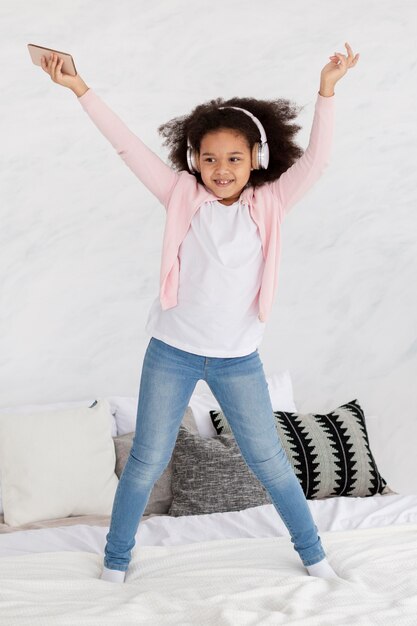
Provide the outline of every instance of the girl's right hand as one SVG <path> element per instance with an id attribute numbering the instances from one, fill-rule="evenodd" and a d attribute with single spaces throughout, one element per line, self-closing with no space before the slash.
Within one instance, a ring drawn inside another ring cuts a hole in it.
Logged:
<path id="1" fill-rule="evenodd" d="M 73 76 L 62 72 L 61 69 L 63 63 L 63 59 L 60 59 L 56 53 L 51 53 L 51 54 L 48 60 L 44 55 L 41 59 L 41 66 L 44 71 L 49 74 L 53 82 L 73 90 L 83 81 L 79 75 Z"/>

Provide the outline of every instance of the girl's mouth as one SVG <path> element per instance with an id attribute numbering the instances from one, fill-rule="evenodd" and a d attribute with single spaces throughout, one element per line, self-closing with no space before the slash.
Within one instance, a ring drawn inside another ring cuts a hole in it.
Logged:
<path id="1" fill-rule="evenodd" d="M 221 187 L 225 187 L 229 185 L 233 182 L 233 180 L 229 180 L 225 179 L 226 180 L 216 180 L 214 181 L 216 185 Z"/>

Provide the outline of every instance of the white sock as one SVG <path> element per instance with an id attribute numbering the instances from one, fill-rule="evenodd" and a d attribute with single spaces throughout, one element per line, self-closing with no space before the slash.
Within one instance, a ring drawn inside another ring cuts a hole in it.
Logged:
<path id="1" fill-rule="evenodd" d="M 310 576 L 314 576 L 324 578 L 340 578 L 333 569 L 326 557 L 318 562 L 309 566 L 305 566 Z"/>
<path id="2" fill-rule="evenodd" d="M 120 570 L 110 569 L 105 566 L 103 566 L 103 571 L 100 577 L 101 580 L 105 580 L 107 581 L 119 583 L 123 583 L 125 580 L 126 572 Z"/>

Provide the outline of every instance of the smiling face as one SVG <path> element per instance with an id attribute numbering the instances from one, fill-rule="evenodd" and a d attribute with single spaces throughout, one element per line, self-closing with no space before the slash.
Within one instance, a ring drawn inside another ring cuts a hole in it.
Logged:
<path id="1" fill-rule="evenodd" d="M 222 198 L 219 202 L 229 206 L 238 200 L 243 189 L 249 180 L 251 169 L 251 152 L 246 137 L 232 129 L 219 129 L 205 134 L 202 139 L 198 159 L 201 177 L 206 187 L 215 195 Z"/>

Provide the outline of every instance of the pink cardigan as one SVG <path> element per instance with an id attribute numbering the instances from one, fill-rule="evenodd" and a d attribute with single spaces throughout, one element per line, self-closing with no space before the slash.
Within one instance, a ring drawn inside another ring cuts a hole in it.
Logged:
<path id="1" fill-rule="evenodd" d="M 102 100 L 90 87 L 78 100 L 99 130 L 109 141 L 126 164 L 149 190 L 154 194 L 166 209 L 166 217 L 160 271 L 160 283 L 159 294 L 162 310 L 176 306 L 179 277 L 179 264 L 178 251 L 190 225 L 193 216 L 204 202 L 219 199 L 203 185 L 198 183 L 194 175 L 185 170 L 177 172 L 165 163 L 160 157 L 144 144 Z M 275 181 L 266 183 L 257 188 L 248 187 L 241 192 L 240 201 L 248 203 L 251 216 L 259 229 L 265 262 L 259 295 L 259 320 L 265 323 L 269 317 L 277 286 L 281 247 L 280 234 L 282 220 L 295 203 L 299 201 L 321 175 L 328 164 L 331 150 L 334 122 L 334 105 L 335 95 L 326 97 L 317 93 L 314 116 L 308 146 L 303 155 Z"/>

